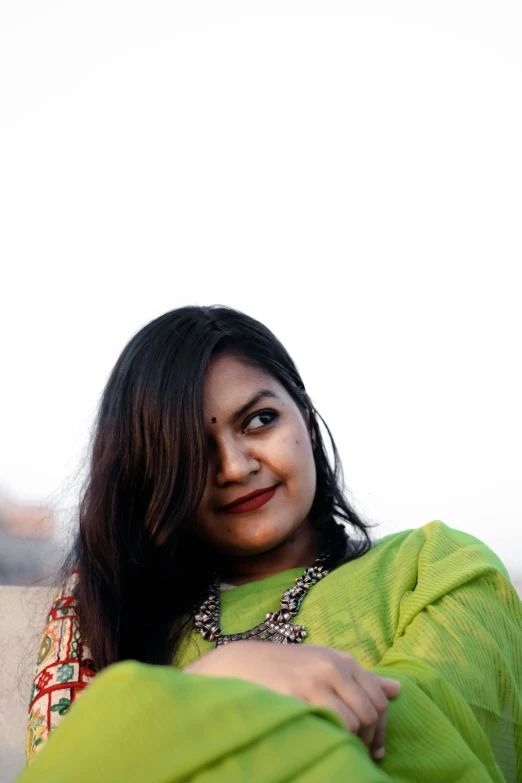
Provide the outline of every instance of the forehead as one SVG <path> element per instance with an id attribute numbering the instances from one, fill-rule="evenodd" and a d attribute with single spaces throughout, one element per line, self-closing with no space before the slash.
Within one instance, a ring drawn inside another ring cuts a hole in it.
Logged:
<path id="1" fill-rule="evenodd" d="M 271 389 L 282 398 L 287 399 L 288 395 L 284 387 L 269 373 L 248 363 L 240 358 L 228 356 L 219 356 L 210 360 L 205 377 L 205 386 L 204 393 L 205 405 L 209 405 L 225 407 L 232 406 L 245 401 L 250 396 L 261 388 Z"/>

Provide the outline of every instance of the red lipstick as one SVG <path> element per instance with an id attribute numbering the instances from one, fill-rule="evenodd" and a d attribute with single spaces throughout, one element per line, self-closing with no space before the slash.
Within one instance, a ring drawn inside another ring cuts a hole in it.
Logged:
<path id="1" fill-rule="evenodd" d="M 270 488 L 259 490 L 242 497 L 232 503 L 221 508 L 220 511 L 225 511 L 231 513 L 241 513 L 254 510 L 266 504 L 275 494 L 277 486 L 275 486 Z"/>

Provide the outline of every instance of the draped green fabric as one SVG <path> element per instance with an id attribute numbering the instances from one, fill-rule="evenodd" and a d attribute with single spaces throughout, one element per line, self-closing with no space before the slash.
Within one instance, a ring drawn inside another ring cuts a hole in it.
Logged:
<path id="1" fill-rule="evenodd" d="M 92 781 L 99 783 L 172 783 L 176 781 L 217 782 L 333 781 L 350 780 L 368 783 L 383 781 L 440 782 L 522 781 L 522 604 L 501 561 L 485 544 L 470 535 L 435 521 L 417 529 L 385 537 L 361 558 L 338 568 L 311 589 L 295 620 L 307 628 L 306 643 L 325 645 L 351 653 L 364 668 L 401 681 L 401 694 L 389 702 L 385 758 L 375 763 L 360 739 L 349 733 L 334 711 L 305 703 L 244 680 L 184 673 L 182 667 L 214 647 L 195 635 L 172 666 L 152 666 L 129 660 L 109 667 L 95 678 L 20 777 L 17 783 L 56 783 Z M 282 593 L 303 570 L 297 568 L 221 593 L 223 633 L 241 632 L 262 621 L 267 611 L 277 610 Z"/>

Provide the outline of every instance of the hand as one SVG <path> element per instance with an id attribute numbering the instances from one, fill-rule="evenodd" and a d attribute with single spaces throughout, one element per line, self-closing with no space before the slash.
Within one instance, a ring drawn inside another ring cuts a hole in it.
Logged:
<path id="1" fill-rule="evenodd" d="M 379 759 L 383 758 L 388 700 L 397 696 L 400 690 L 400 684 L 397 680 L 381 677 L 362 668 L 350 654 L 319 645 L 287 645 L 249 640 L 240 640 L 216 648 L 185 668 L 185 672 L 214 676 L 235 677 L 257 683 L 283 694 L 292 696 L 315 705 L 331 708 L 342 718 L 350 732 L 359 736 L 369 749 L 372 758 Z"/>

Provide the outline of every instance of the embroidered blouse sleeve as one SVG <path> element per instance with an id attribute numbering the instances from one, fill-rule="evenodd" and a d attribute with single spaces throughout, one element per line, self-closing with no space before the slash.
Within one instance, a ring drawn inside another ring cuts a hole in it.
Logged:
<path id="1" fill-rule="evenodd" d="M 80 638 L 76 594 L 78 574 L 76 570 L 67 581 L 58 591 L 52 603 L 42 635 L 30 697 L 28 724 L 26 742 L 26 761 L 29 763 L 33 757 L 44 745 L 51 730 L 57 725 L 81 692 L 91 681 L 96 673 L 89 651 Z"/>

